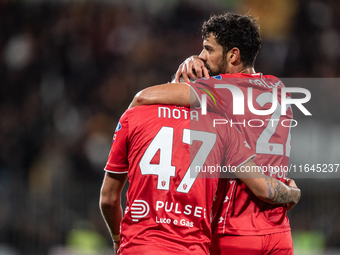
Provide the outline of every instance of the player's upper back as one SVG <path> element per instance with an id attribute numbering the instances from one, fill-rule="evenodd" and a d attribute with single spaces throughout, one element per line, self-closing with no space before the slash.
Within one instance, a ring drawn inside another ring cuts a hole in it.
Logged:
<path id="1" fill-rule="evenodd" d="M 170 106 L 156 105 L 154 106 L 142 106 L 126 111 L 120 120 L 120 127 L 115 139 L 113 149 L 120 148 L 120 153 L 111 152 L 107 169 L 113 168 L 116 159 L 112 158 L 111 154 L 117 155 L 122 154 L 122 159 L 126 158 L 122 164 L 128 169 L 128 175 L 130 184 L 127 195 L 127 207 L 122 224 L 122 249 L 132 249 L 138 244 L 144 244 L 143 240 L 148 239 L 151 245 L 167 242 L 166 247 L 172 247 L 178 251 L 186 247 L 192 251 L 206 251 L 211 238 L 210 225 L 210 212 L 214 195 L 216 190 L 218 173 L 214 173 L 207 178 L 203 178 L 202 166 L 212 166 L 221 165 L 227 153 L 226 163 L 233 165 L 239 165 L 252 155 L 244 145 L 244 141 L 240 137 L 235 129 L 221 126 L 214 127 L 213 122 L 214 118 L 222 118 L 216 114 L 201 115 L 199 110 Z"/>
<path id="2" fill-rule="evenodd" d="M 281 80 L 276 77 L 259 73 L 255 74 L 239 74 L 224 74 L 204 79 L 200 79 L 190 85 L 201 99 L 206 93 L 208 110 L 214 111 L 228 118 L 228 125 L 237 127 L 243 134 L 251 147 L 257 155 L 256 162 L 260 165 L 275 166 L 288 165 L 291 144 L 290 143 L 290 131 L 292 124 L 292 108 L 287 104 L 285 116 L 281 111 L 281 103 L 282 96 L 287 97 L 291 97 L 289 93 L 286 96 L 281 89 L 285 87 Z M 271 175 L 282 178 L 283 174 L 278 175 Z"/>

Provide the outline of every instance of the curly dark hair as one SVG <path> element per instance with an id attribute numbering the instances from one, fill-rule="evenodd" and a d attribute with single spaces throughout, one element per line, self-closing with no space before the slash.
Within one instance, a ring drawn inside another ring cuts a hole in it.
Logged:
<path id="1" fill-rule="evenodd" d="M 261 42 L 260 31 L 258 23 L 256 19 L 249 15 L 242 15 L 230 13 L 226 13 L 221 15 L 212 15 L 209 20 L 204 22 L 202 26 L 202 35 L 204 39 L 210 36 L 211 34 L 215 36 L 217 43 L 223 47 L 223 53 L 225 54 L 234 47 L 237 47 L 240 51 L 241 58 L 241 62 L 246 66 L 253 66 L 257 55 L 261 47 Z"/>

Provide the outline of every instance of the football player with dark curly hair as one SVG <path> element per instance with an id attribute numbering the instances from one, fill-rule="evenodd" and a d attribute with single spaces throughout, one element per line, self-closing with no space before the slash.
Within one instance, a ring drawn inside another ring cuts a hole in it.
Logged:
<path id="1" fill-rule="evenodd" d="M 131 106 L 142 104 L 173 104 L 181 106 L 199 106 L 228 118 L 228 125 L 233 125 L 244 135 L 249 146 L 257 156 L 254 162 L 268 175 L 290 185 L 295 185 L 293 181 L 286 177 L 291 147 L 291 127 L 282 123 L 292 123 L 292 108 L 287 104 L 286 111 L 281 112 L 281 93 L 284 85 L 281 80 L 273 76 L 255 72 L 254 63 L 261 46 L 260 30 L 256 19 L 248 15 L 241 15 L 230 13 L 226 13 L 222 15 L 214 15 L 202 25 L 203 49 L 199 56 L 193 56 L 187 59 L 179 66 L 175 78 L 175 83 L 164 84 L 147 88 L 136 96 Z M 291 209 L 292 205 L 273 205 L 260 200 L 239 180 L 220 179 L 218 197 L 214 203 L 212 227 L 214 232 L 211 249 L 211 254 L 293 254 L 293 245 L 290 226 L 286 211 Z M 287 99 L 291 94 L 282 93 Z M 185 83 L 180 83 L 180 77 L 184 79 Z"/>

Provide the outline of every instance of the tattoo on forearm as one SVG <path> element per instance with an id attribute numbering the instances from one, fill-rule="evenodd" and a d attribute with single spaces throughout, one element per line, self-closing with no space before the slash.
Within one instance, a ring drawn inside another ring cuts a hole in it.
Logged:
<path id="1" fill-rule="evenodd" d="M 280 204 L 287 204 L 293 202 L 297 203 L 299 201 L 301 194 L 299 190 L 297 189 L 290 189 L 292 188 L 287 189 L 286 185 L 284 184 L 280 181 L 274 178 L 271 178 L 267 176 L 265 178 L 267 184 L 269 195 L 268 203 L 269 202 Z"/>

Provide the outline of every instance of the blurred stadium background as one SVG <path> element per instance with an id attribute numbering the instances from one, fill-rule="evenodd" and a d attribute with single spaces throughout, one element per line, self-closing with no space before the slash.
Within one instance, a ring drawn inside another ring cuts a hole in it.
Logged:
<path id="1" fill-rule="evenodd" d="M 184 59 L 201 51 L 202 43 L 200 32 L 201 23 L 211 15 L 230 11 L 243 14 L 248 13 L 259 18 L 263 40 L 263 47 L 256 63 L 256 70 L 280 77 L 305 78 L 335 78 L 340 76 L 340 19 L 336 18 L 340 6 L 336 0 L 210 0 L 107 0 L 97 1 L 45 0 L 17 1 L 1 0 L 0 5 L 0 168 L 0 255 L 38 255 L 113 254 L 112 244 L 98 207 L 99 192 L 113 133 L 118 120 L 136 93 L 147 86 L 167 82 Z M 302 199 L 289 215 L 292 227 L 296 254 L 340 254 L 340 181 L 336 178 L 298 178 L 303 176 L 298 176 L 296 182 L 302 190 Z M 300 122 L 293 132 L 291 164 L 340 163 L 340 125 L 339 102 L 340 88 L 336 78 L 327 86 L 313 86 L 312 98 L 307 107 L 314 117 L 294 116 Z"/>

